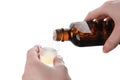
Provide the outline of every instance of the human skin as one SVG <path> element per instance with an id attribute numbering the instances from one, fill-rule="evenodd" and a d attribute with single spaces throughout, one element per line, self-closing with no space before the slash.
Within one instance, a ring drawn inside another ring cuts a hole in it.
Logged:
<path id="1" fill-rule="evenodd" d="M 88 14 L 85 19 L 85 21 L 87 21 L 93 19 L 99 19 L 97 20 L 106 18 L 109 19 L 113 19 L 113 20 L 115 24 L 115 26 L 111 34 L 107 40 L 106 41 L 103 47 L 103 52 L 106 53 L 107 53 L 114 49 L 120 42 L 120 0 L 114 0 L 110 1 L 107 1 L 102 5 L 94 10 L 88 13 Z"/>
<path id="2" fill-rule="evenodd" d="M 29 50 L 28 50 L 27 54 L 27 58 L 24 72 L 22 78 L 22 80 L 71 80 L 69 76 L 68 71 L 65 65 L 64 64 L 63 60 L 61 56 L 57 56 L 54 58 L 53 67 L 51 67 L 41 62 L 39 58 L 40 54 L 40 48 L 37 44 L 37 46 L 35 46 Z"/>

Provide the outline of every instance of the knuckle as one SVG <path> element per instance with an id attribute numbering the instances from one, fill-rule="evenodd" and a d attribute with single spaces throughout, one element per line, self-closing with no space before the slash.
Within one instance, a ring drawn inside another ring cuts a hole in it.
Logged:
<path id="1" fill-rule="evenodd" d="M 111 1 L 106 1 L 103 5 L 104 7 L 111 6 L 111 4 L 114 2 L 110 0 Z"/>
<path id="2" fill-rule="evenodd" d="M 105 10 L 103 11 L 108 11 L 109 12 L 113 6 L 113 1 L 107 1 L 100 7 L 103 7 L 101 8 Z"/>
<path id="3" fill-rule="evenodd" d="M 33 50 L 31 49 L 27 51 L 27 56 L 31 56 L 33 52 Z"/>
<path id="4" fill-rule="evenodd" d="M 107 4 L 105 5 L 110 4 L 114 1 L 109 0 L 111 1 L 107 1 L 103 4 Z"/>
<path id="5" fill-rule="evenodd" d="M 26 52 L 29 53 L 33 50 L 31 49 L 30 49 Z"/>

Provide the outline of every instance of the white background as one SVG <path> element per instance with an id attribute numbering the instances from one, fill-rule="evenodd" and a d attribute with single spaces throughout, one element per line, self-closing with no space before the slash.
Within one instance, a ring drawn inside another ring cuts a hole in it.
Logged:
<path id="1" fill-rule="evenodd" d="M 26 53 L 28 49 L 35 45 L 40 43 L 41 41 L 48 40 L 52 40 L 53 33 L 54 29 L 61 28 L 69 28 L 70 23 L 72 22 L 81 21 L 84 19 L 88 12 L 96 8 L 105 2 L 105 0 L 0 0 L 0 80 L 21 80 L 21 77 L 24 71 L 24 67 L 26 59 Z M 67 41 L 69 42 L 60 43 L 60 49 L 58 53 L 63 57 L 67 67 L 68 67 L 69 73 L 72 79 L 73 80 L 120 80 L 120 51 L 120 47 L 119 46 L 108 54 L 104 54 L 102 51 L 102 46 L 94 47 L 78 47 L 74 46 L 71 42 Z"/>

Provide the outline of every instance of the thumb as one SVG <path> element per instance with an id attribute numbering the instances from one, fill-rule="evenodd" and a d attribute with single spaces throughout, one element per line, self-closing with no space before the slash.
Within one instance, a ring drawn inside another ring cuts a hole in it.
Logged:
<path id="1" fill-rule="evenodd" d="M 58 70 L 65 72 L 68 72 L 67 68 L 64 64 L 63 58 L 61 56 L 57 55 L 54 59 L 54 63 L 53 63 L 55 68 Z"/>
<path id="2" fill-rule="evenodd" d="M 28 49 L 27 56 L 27 61 L 31 61 L 40 60 L 38 59 L 39 55 L 39 46 L 37 45 L 35 46 L 29 50 Z"/>
<path id="3" fill-rule="evenodd" d="M 108 39 L 105 43 L 103 47 L 103 52 L 106 53 L 107 53 L 115 48 L 120 42 L 120 33 L 118 27 L 115 26 L 115 27 L 113 31 Z"/>
<path id="4" fill-rule="evenodd" d="M 63 58 L 59 55 L 57 55 L 54 59 L 53 63 L 54 65 L 55 66 L 64 65 L 64 63 Z"/>

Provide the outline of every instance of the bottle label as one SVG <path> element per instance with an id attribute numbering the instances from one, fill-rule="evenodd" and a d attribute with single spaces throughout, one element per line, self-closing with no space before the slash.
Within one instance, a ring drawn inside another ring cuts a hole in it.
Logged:
<path id="1" fill-rule="evenodd" d="M 90 29 L 86 21 L 82 21 L 84 22 L 75 22 L 71 23 L 70 27 L 72 27 L 73 26 L 81 32 L 84 33 L 91 33 Z"/>

